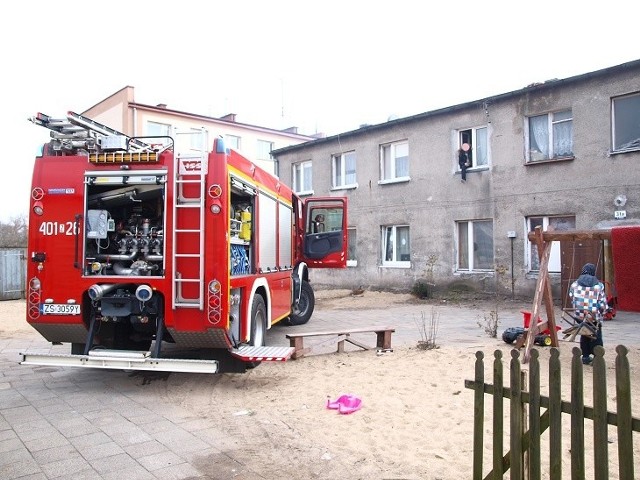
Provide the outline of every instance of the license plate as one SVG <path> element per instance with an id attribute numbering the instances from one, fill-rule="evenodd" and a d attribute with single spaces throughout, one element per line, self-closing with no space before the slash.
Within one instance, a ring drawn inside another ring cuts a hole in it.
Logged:
<path id="1" fill-rule="evenodd" d="M 76 304 L 42 304 L 41 306 L 42 314 L 47 315 L 80 315 L 81 311 L 80 305 Z"/>

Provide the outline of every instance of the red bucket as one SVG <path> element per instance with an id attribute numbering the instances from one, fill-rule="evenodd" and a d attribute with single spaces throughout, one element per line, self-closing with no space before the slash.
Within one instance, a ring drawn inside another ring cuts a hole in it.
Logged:
<path id="1" fill-rule="evenodd" d="M 524 328 L 527 329 L 529 328 L 531 319 L 532 313 L 528 311 L 520 311 L 523 315 Z M 550 334 L 550 332 L 547 328 L 543 331 L 538 333 L 546 334 Z M 561 330 L 561 326 L 556 326 L 557 331 Z M 542 322 L 542 318 L 538 317 L 538 323 Z"/>

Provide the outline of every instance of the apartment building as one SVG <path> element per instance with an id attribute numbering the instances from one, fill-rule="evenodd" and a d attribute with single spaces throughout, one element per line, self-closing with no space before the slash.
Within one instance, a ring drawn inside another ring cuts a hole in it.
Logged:
<path id="1" fill-rule="evenodd" d="M 172 139 L 176 152 L 207 148 L 201 144 L 203 136 L 195 134 L 204 130 L 207 135 L 209 145 L 213 145 L 213 139 L 222 136 L 227 147 L 238 151 L 258 165 L 273 174 L 278 175 L 277 166 L 271 155 L 272 150 L 312 140 L 317 137 L 298 134 L 296 126 L 285 130 L 278 130 L 236 122 L 236 114 L 230 114 L 217 118 L 170 109 L 166 104 L 159 104 L 154 106 L 138 103 L 134 100 L 134 87 L 126 86 L 82 113 L 92 119 L 130 136 L 156 136 L 159 143 L 167 143 Z"/>
<path id="2" fill-rule="evenodd" d="M 352 288 L 358 287 L 409 290 L 419 281 L 430 283 L 437 289 L 461 288 L 523 296 L 533 296 L 539 267 L 537 251 L 526 236 L 539 225 L 546 230 L 601 230 L 617 225 L 640 223 L 640 59 L 586 74 L 529 85 L 523 89 L 359 129 L 274 151 L 283 181 L 291 184 L 300 195 L 346 196 L 349 200 L 349 269 L 337 272 L 313 271 L 313 282 Z M 577 276 L 583 260 L 597 262 L 605 279 L 614 281 L 608 243 L 574 245 L 553 245 L 550 267 L 554 298 L 561 298 L 569 278 Z M 459 160 L 463 145 L 468 151 L 464 159 L 469 162 L 462 172 Z"/>

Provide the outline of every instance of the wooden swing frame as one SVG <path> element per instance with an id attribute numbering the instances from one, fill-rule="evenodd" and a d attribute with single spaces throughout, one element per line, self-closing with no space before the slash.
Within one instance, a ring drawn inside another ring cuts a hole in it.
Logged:
<path id="1" fill-rule="evenodd" d="M 524 346 L 525 344 L 524 363 L 528 363 L 536 335 L 540 332 L 548 329 L 551 340 L 551 346 L 558 347 L 558 339 L 550 280 L 549 279 L 549 260 L 553 241 L 607 240 L 611 239 L 611 230 L 583 230 L 561 231 L 542 231 L 542 226 L 537 226 L 534 231 L 528 234 L 528 239 L 536 244 L 540 262 L 538 278 L 535 293 L 529 328 L 525 333 Z M 547 321 L 537 322 L 543 300 L 547 315 Z"/>

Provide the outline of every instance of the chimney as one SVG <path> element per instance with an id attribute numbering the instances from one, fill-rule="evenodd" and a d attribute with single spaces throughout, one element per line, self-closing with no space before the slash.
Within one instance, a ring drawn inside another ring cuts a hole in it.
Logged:
<path id="1" fill-rule="evenodd" d="M 297 134 L 298 132 L 298 127 L 293 126 L 295 127 L 290 127 L 286 129 L 282 130 L 282 131 L 286 133 L 290 133 Z"/>
<path id="2" fill-rule="evenodd" d="M 236 114 L 234 113 L 230 113 L 222 117 L 219 118 L 222 120 L 223 120 L 236 123 Z"/>

